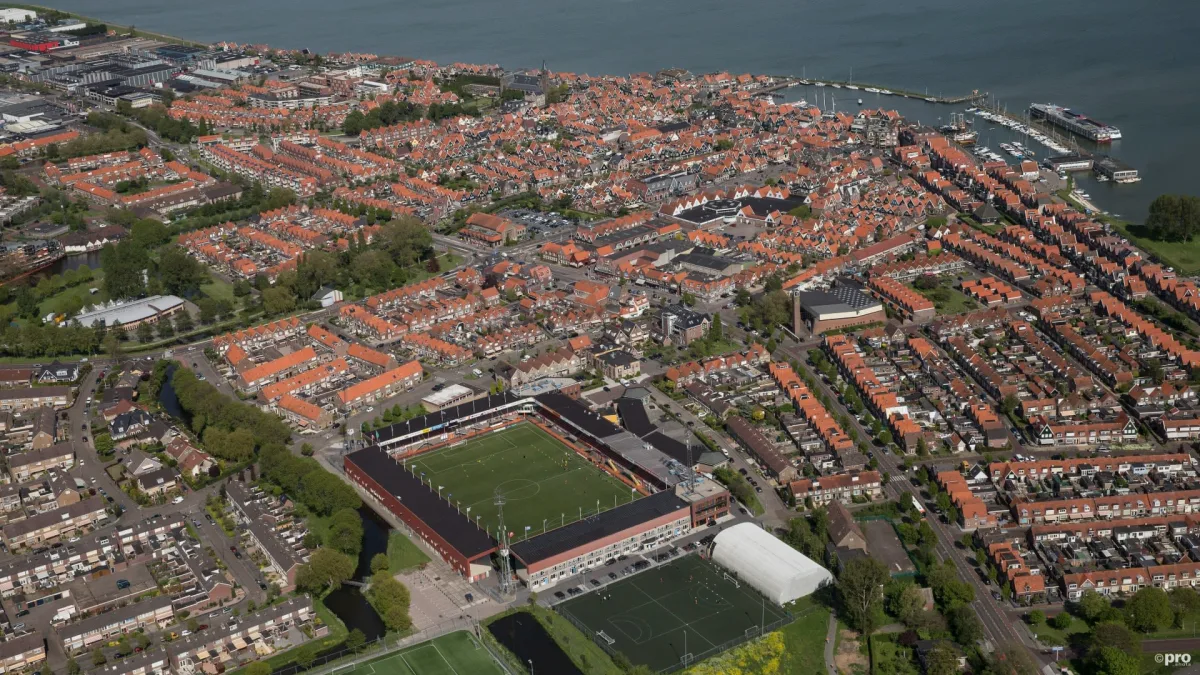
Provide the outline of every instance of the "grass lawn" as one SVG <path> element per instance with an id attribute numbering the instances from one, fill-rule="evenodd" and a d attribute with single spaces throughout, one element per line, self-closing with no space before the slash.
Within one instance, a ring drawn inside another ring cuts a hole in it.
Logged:
<path id="1" fill-rule="evenodd" d="M 508 501 L 504 507 L 505 524 L 518 540 L 579 519 L 597 513 L 597 503 L 602 510 L 628 502 L 635 493 L 621 482 L 596 468 L 574 451 L 532 423 L 526 423 L 495 433 L 488 433 L 455 446 L 421 455 L 407 463 L 408 469 L 478 522 L 488 532 L 496 532 L 498 511 L 493 502 L 494 489 L 501 487 Z"/>
<path id="2" fill-rule="evenodd" d="M 201 292 L 214 300 L 226 300 L 231 303 L 235 303 L 236 299 L 233 293 L 233 285 L 230 283 L 216 276 L 210 276 L 210 280 L 200 287 Z"/>
<path id="3" fill-rule="evenodd" d="M 926 290 L 912 288 L 917 292 L 933 302 L 938 315 L 954 315 L 978 309 L 979 304 L 973 299 L 947 284 L 943 284 L 937 288 Z"/>
<path id="4" fill-rule="evenodd" d="M 1048 620 L 1036 626 L 1031 626 L 1032 632 L 1037 635 L 1038 640 L 1048 646 L 1067 646 L 1070 642 L 1070 636 L 1079 633 L 1085 633 L 1089 631 L 1088 624 L 1078 617 L 1072 616 L 1072 622 L 1068 628 L 1063 630 L 1052 627 Z"/>
<path id="5" fill-rule="evenodd" d="M 734 672 L 759 673 L 766 675 L 821 675 L 825 672 L 824 661 L 824 649 L 829 613 L 827 608 L 810 603 L 806 608 L 792 608 L 799 616 L 794 622 L 777 631 L 770 633 L 764 638 L 744 644 L 703 662 L 687 671 L 688 675 L 715 675 Z M 807 599 L 803 599 L 797 604 L 805 604 Z"/>
<path id="6" fill-rule="evenodd" d="M 456 675 L 468 673 L 482 675 L 502 675 L 506 672 L 492 657 L 489 651 L 469 632 L 459 631 L 436 638 L 381 657 L 358 666 L 352 670 L 342 671 L 342 675 Z"/>
<path id="7" fill-rule="evenodd" d="M 1181 275 L 1191 275 L 1200 273 L 1200 238 L 1187 242 L 1177 242 L 1159 241 L 1146 237 L 1141 226 L 1110 218 L 1103 218 L 1133 243 L 1167 265 L 1173 267 Z"/>
<path id="8" fill-rule="evenodd" d="M 402 533 L 394 531 L 389 534 L 387 553 L 389 564 L 389 571 L 393 574 L 421 567 L 429 562 L 429 558 L 421 549 Z"/>

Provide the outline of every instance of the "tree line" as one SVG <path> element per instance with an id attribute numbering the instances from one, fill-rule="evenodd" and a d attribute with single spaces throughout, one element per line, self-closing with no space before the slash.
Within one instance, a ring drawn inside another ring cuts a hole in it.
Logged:
<path id="1" fill-rule="evenodd" d="M 251 405 L 241 403 L 223 395 L 211 384 L 198 380 L 193 372 L 184 368 L 177 368 L 172 377 L 172 383 L 181 408 L 186 414 L 192 431 L 202 439 L 205 450 L 214 456 L 232 462 L 248 461 L 254 457 L 256 451 L 265 448 L 282 448 L 290 440 L 291 430 L 282 420 Z"/>
<path id="2" fill-rule="evenodd" d="M 1157 240 L 1181 242 L 1190 241 L 1200 230 L 1200 197 L 1187 195 L 1163 194 L 1156 198 L 1151 204 L 1143 227 L 1150 237 Z"/>

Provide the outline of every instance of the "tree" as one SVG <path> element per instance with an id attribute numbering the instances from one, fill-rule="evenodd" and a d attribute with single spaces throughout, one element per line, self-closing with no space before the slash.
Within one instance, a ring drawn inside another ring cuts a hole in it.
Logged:
<path id="1" fill-rule="evenodd" d="M 915 629 L 923 620 L 925 601 L 920 590 L 915 584 L 908 581 L 890 585 L 888 590 L 886 607 L 889 613 L 895 616 L 907 627 Z"/>
<path id="2" fill-rule="evenodd" d="M 717 313 L 713 315 L 713 319 L 709 330 L 708 339 L 713 342 L 720 342 L 723 338 L 723 328 L 721 315 Z"/>
<path id="3" fill-rule="evenodd" d="M 958 655 L 952 646 L 945 641 L 941 641 L 928 652 L 925 659 L 925 675 L 955 675 L 958 671 Z"/>
<path id="4" fill-rule="evenodd" d="M 1195 619 L 1200 612 L 1200 595 L 1191 587 L 1181 586 L 1173 589 L 1168 593 L 1175 618 L 1175 624 L 1181 626 L 1186 619 Z"/>
<path id="5" fill-rule="evenodd" d="M 158 334 L 160 338 L 165 339 L 172 337 L 175 333 L 175 326 L 170 316 L 164 316 L 157 321 L 155 325 Z"/>
<path id="6" fill-rule="evenodd" d="M 125 239 L 115 244 L 106 245 L 101 251 L 101 265 L 105 275 L 101 286 L 110 299 L 121 299 L 137 297 L 146 292 L 145 271 L 149 266 L 150 260 L 147 250 L 130 239 Z"/>
<path id="7" fill-rule="evenodd" d="M 1072 618 L 1070 614 L 1064 611 L 1055 616 L 1050 622 L 1053 627 L 1063 631 L 1069 628 L 1072 622 Z"/>
<path id="8" fill-rule="evenodd" d="M 91 655 L 91 659 L 94 666 L 98 667 L 104 665 L 107 661 L 107 660 L 103 652 L 97 647 L 92 651 Z"/>
<path id="9" fill-rule="evenodd" d="M 879 561 L 869 558 L 856 558 L 846 565 L 838 580 L 838 589 L 842 604 L 846 607 L 850 624 L 865 635 L 870 635 L 875 627 L 875 614 L 883 599 L 883 589 L 890 576 L 886 567 Z"/>
<path id="10" fill-rule="evenodd" d="M 190 256 L 180 246 L 168 246 L 159 255 L 158 274 L 166 290 L 170 293 L 178 295 L 192 295 L 208 278 L 207 270 L 203 264 Z"/>
<path id="11" fill-rule="evenodd" d="M 367 595 L 370 602 L 382 618 L 386 627 L 390 630 L 399 631 L 408 630 L 412 624 L 411 619 L 408 612 L 411 600 L 409 589 L 385 571 L 374 573 Z"/>
<path id="12" fill-rule="evenodd" d="M 263 305 L 264 309 L 268 315 L 273 316 L 293 311 L 296 307 L 296 299 L 295 295 L 291 289 L 281 286 L 275 286 L 265 290 L 262 294 Z"/>
<path id="13" fill-rule="evenodd" d="M 1037 626 L 1045 621 L 1045 614 L 1040 610 L 1033 610 L 1027 616 L 1027 620 L 1030 625 Z"/>
<path id="14" fill-rule="evenodd" d="M 355 628 L 349 632 L 345 640 L 345 647 L 355 652 L 366 642 L 365 634 L 359 629 Z"/>
<path id="15" fill-rule="evenodd" d="M 390 564 L 387 555 L 384 553 L 377 553 L 372 558 L 370 562 L 370 567 L 372 574 L 388 570 Z"/>
<path id="16" fill-rule="evenodd" d="M 1174 620 L 1175 614 L 1171 609 L 1171 602 L 1165 591 L 1151 587 L 1145 587 L 1128 600 L 1124 609 L 1127 626 L 1143 633 L 1153 633 L 1171 625 L 1171 621 Z"/>
<path id="17" fill-rule="evenodd" d="M 1090 641 L 1092 649 L 1096 649 L 1106 646 L 1114 646 L 1126 653 L 1139 655 L 1142 649 L 1140 636 L 1118 621 L 1107 621 L 1098 624 L 1093 628 Z"/>
<path id="18" fill-rule="evenodd" d="M 1100 621 L 1105 614 L 1110 613 L 1113 609 L 1108 599 L 1094 590 L 1090 590 L 1085 591 L 1078 602 L 1078 610 L 1081 617 L 1090 624 L 1094 624 Z"/>
<path id="19" fill-rule="evenodd" d="M 956 642 L 966 647 L 970 647 L 983 637 L 983 627 L 974 609 L 967 605 L 961 605 L 950 611 L 947 617 L 949 626 Z"/>
<path id="20" fill-rule="evenodd" d="M 1093 651 L 1088 658 L 1088 662 L 1091 672 L 1097 675 L 1138 675 L 1141 671 L 1140 663 L 1138 659 L 1114 646 L 1104 646 Z"/>
<path id="21" fill-rule="evenodd" d="M 67 667 L 67 671 L 68 675 L 80 675 L 82 669 L 73 657 L 68 660 Z"/>
<path id="22" fill-rule="evenodd" d="M 191 316 L 186 310 L 178 312 L 175 316 L 175 328 L 181 333 L 187 333 L 194 329 L 194 325 Z"/>
<path id="23" fill-rule="evenodd" d="M 321 547 L 315 550 L 310 557 L 309 562 L 300 568 L 297 583 L 308 590 L 315 591 L 338 586 L 353 576 L 355 565 L 354 559 L 347 555 L 331 548 Z"/>
<path id="24" fill-rule="evenodd" d="M 1150 237 L 1154 239 L 1168 241 L 1189 241 L 1200 229 L 1200 197 L 1165 194 L 1159 196 L 1151 203 L 1144 227 Z"/>
<path id="25" fill-rule="evenodd" d="M 363 530 L 362 518 L 355 509 L 343 508 L 333 513 L 331 520 L 326 544 L 339 551 L 356 558 L 362 548 Z"/>
<path id="26" fill-rule="evenodd" d="M 1171 625 L 1174 616 L 1168 595 L 1161 588 L 1151 587 L 1145 587 L 1140 590 L 1131 598 L 1127 602 L 1125 608 L 1126 622 L 1129 627 L 1137 631 L 1148 633 L 1160 630 Z"/>

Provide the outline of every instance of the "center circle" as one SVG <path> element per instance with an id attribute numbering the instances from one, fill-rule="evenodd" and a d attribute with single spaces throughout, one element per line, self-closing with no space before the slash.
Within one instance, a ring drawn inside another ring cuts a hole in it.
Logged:
<path id="1" fill-rule="evenodd" d="M 508 500 L 522 500 L 534 497 L 540 492 L 540 487 L 539 483 L 530 479 L 522 478 L 517 478 L 500 483 L 497 487 Z"/>

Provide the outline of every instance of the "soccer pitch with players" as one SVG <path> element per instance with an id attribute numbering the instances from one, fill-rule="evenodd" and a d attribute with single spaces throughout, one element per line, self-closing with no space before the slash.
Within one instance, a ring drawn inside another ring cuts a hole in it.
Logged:
<path id="1" fill-rule="evenodd" d="M 640 496 L 629 487 L 596 467 L 549 433 L 529 421 L 471 439 L 459 445 L 433 451 L 407 461 L 407 469 L 435 490 L 468 517 L 495 537 L 498 531 L 498 509 L 494 502 L 494 490 L 499 486 L 505 496 L 504 521 L 515 542 L 594 514 L 628 502 Z"/>

